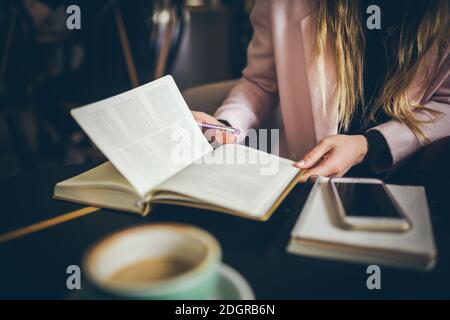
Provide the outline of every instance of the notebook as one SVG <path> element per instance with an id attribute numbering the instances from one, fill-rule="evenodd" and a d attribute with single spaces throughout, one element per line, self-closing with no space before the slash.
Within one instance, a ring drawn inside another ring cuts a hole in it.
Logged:
<path id="1" fill-rule="evenodd" d="M 384 232 L 360 231 L 341 229 L 333 223 L 332 215 L 335 209 L 332 200 L 327 178 L 320 177 L 313 187 L 299 218 L 291 234 L 291 238 L 287 250 L 291 253 L 313 257 L 340 260 L 368 264 L 377 264 L 421 270 L 431 270 L 435 264 L 437 256 L 428 206 L 424 187 L 410 186 L 386 185 L 412 222 L 412 230 L 405 232 Z"/>
<path id="2" fill-rule="evenodd" d="M 199 128 L 175 83 L 171 76 L 166 76 L 147 84 L 110 98 L 72 110 L 71 114 L 85 132 L 107 158 L 109 161 L 84 173 L 56 184 L 54 191 L 54 198 L 96 206 L 138 213 L 145 216 L 151 209 L 152 204 L 163 203 L 194 207 L 229 213 L 256 220 L 267 220 L 297 182 L 301 172 L 292 166 L 293 161 L 241 145 L 226 145 L 213 149 Z"/>

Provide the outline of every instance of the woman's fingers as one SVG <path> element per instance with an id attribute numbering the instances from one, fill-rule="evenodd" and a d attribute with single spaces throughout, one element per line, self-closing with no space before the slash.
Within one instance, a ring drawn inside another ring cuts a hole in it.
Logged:
<path id="1" fill-rule="evenodd" d="M 361 135 L 335 135 L 326 138 L 308 153 L 302 161 L 296 163 L 295 166 L 302 169 L 306 169 L 303 176 L 300 178 L 300 182 L 305 182 L 312 176 L 316 175 L 325 176 L 342 176 L 353 166 L 361 162 L 364 158 L 368 151 L 367 139 Z"/>
<path id="2" fill-rule="evenodd" d="M 311 169 L 307 170 L 307 172 L 300 178 L 300 182 L 303 183 L 307 181 L 311 176 L 324 176 L 328 177 L 333 176 L 340 176 L 341 174 L 341 170 L 338 164 L 335 163 L 335 161 L 331 155 L 329 158 L 323 161 L 317 166 Z"/>
<path id="3" fill-rule="evenodd" d="M 227 131 L 218 130 L 214 130 L 216 131 L 215 136 L 215 138 L 219 144 L 229 144 L 236 143 L 236 135 L 229 133 L 225 132 Z"/>
<path id="4" fill-rule="evenodd" d="M 221 123 L 216 119 L 212 116 L 206 113 L 197 111 L 191 111 L 192 114 L 197 122 L 215 124 L 220 125 Z"/>
<path id="5" fill-rule="evenodd" d="M 203 129 L 202 130 L 207 139 L 212 143 L 225 144 L 230 144 L 236 142 L 236 136 L 225 131 L 214 129 Z M 216 118 L 203 112 L 191 111 L 194 117 L 197 122 L 212 124 L 216 125 L 223 126 L 223 123 L 219 122 Z"/>
<path id="6" fill-rule="evenodd" d="M 323 140 L 307 154 L 305 155 L 303 159 L 295 163 L 294 166 L 301 169 L 308 169 L 313 167 L 317 165 L 317 164 L 327 152 L 331 149 L 333 145 L 331 139 L 333 138 L 326 138 Z"/>

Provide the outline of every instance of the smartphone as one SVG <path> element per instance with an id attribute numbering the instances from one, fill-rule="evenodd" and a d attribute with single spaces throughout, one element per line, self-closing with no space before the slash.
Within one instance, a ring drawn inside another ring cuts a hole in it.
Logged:
<path id="1" fill-rule="evenodd" d="M 331 178 L 329 182 L 336 207 L 336 216 L 338 225 L 346 229 L 376 231 L 395 231 L 402 232 L 410 230 L 412 226 L 410 221 L 400 206 L 385 185 L 383 181 L 377 179 L 355 178 Z"/>

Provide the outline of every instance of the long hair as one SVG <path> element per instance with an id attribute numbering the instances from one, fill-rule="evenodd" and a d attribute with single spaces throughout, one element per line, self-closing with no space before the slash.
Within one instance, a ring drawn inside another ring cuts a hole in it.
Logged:
<path id="1" fill-rule="evenodd" d="M 374 119 L 376 112 L 382 109 L 389 117 L 405 124 L 421 139 L 428 139 L 422 127 L 425 121 L 417 119 L 414 114 L 414 110 L 421 109 L 428 112 L 434 116 L 436 112 L 422 105 L 413 105 L 407 95 L 408 90 L 412 84 L 424 60 L 425 55 L 431 51 L 435 52 L 435 59 L 434 68 L 437 68 L 449 45 L 450 31 L 450 0 L 422 0 L 422 8 L 417 8 L 402 20 L 398 39 L 395 43 L 394 54 L 384 82 L 368 113 L 368 119 Z M 334 95 L 339 107 L 338 112 L 339 126 L 345 130 L 349 127 L 352 116 L 358 103 L 364 103 L 363 75 L 365 42 L 364 32 L 365 22 L 362 18 L 360 4 L 358 0 L 318 0 L 318 11 L 316 43 L 317 56 L 323 69 L 325 51 L 329 45 L 334 53 L 336 67 L 337 79 Z"/>

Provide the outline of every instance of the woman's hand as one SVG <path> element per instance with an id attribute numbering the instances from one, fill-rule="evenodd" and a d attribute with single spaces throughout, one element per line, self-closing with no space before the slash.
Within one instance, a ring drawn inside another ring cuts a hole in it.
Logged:
<path id="1" fill-rule="evenodd" d="M 202 129 L 205 135 L 209 142 L 215 142 L 221 144 L 227 144 L 236 143 L 236 135 L 228 133 L 222 130 L 208 129 Z M 222 126 L 225 125 L 220 122 L 212 116 L 202 112 L 195 111 L 191 111 L 194 117 L 197 122 L 206 123 Z"/>
<path id="2" fill-rule="evenodd" d="M 327 176 L 342 176 L 353 166 L 361 162 L 364 158 L 368 151 L 368 144 L 366 138 L 362 135 L 334 135 L 324 139 L 315 147 L 300 161 L 294 164 L 297 168 L 304 169 L 308 169 L 305 174 L 301 177 L 300 182 L 306 182 L 309 177 L 314 175 Z"/>

